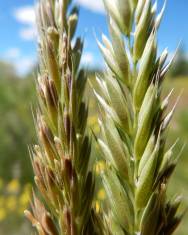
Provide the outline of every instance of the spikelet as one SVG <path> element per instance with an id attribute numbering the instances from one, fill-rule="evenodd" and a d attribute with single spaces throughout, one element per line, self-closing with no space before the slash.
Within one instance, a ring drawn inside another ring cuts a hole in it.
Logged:
<path id="1" fill-rule="evenodd" d="M 32 210 L 33 214 L 27 210 L 25 214 L 35 227 L 40 235 L 92 235 L 103 234 L 102 227 L 102 219 L 99 219 L 95 211 L 92 207 L 95 183 L 94 176 L 90 165 L 91 139 L 88 134 L 86 126 L 87 124 L 88 108 L 84 100 L 84 90 L 87 78 L 85 72 L 79 69 L 79 65 L 81 57 L 83 45 L 82 39 L 77 37 L 74 44 L 72 40 L 75 34 L 78 18 L 78 8 L 70 6 L 71 0 L 39 0 L 37 7 L 37 19 L 39 42 L 39 57 L 40 63 L 37 82 L 38 100 L 39 106 L 35 120 L 39 144 L 30 149 L 36 184 L 41 196 L 33 196 Z"/>
<path id="2" fill-rule="evenodd" d="M 161 11 L 157 16 L 157 4 L 152 5 L 152 0 L 128 0 L 124 1 L 116 0 L 104 0 L 109 19 L 110 39 L 102 34 L 102 42 L 97 42 L 103 55 L 107 69 L 103 76 L 98 76 L 96 80 L 98 85 L 94 87 L 94 92 L 102 111 L 99 123 L 101 130 L 101 138 L 97 139 L 101 153 L 106 162 L 106 170 L 101 174 L 106 192 L 109 209 L 106 213 L 112 234 L 123 235 L 141 234 L 142 235 L 168 235 L 172 234 L 181 221 L 182 215 L 176 214 L 181 201 L 179 198 L 174 201 L 168 201 L 166 194 L 167 185 L 170 177 L 173 172 L 178 161 L 178 157 L 173 157 L 173 152 L 174 144 L 170 149 L 166 151 L 165 144 L 167 136 L 166 130 L 173 115 L 175 105 L 168 115 L 166 112 L 170 94 L 162 101 L 161 94 L 162 84 L 164 77 L 172 62 L 167 62 L 168 51 L 165 49 L 161 55 L 157 58 L 157 33 L 165 8 L 165 2 Z"/>

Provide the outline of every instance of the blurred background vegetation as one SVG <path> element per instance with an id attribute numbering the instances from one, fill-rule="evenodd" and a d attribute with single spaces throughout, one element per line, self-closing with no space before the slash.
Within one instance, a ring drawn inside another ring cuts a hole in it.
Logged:
<path id="1" fill-rule="evenodd" d="M 33 183 L 33 177 L 29 154 L 27 149 L 30 144 L 36 143 L 36 137 L 32 114 L 31 110 L 36 108 L 36 96 L 34 80 L 36 73 L 35 69 L 25 76 L 20 77 L 16 72 L 12 65 L 1 61 L 0 64 L 0 235 L 8 234 L 9 235 L 23 235 L 30 234 L 30 227 L 23 215 L 23 211 L 28 207 L 31 193 L 31 186 Z M 169 130 L 169 135 L 167 146 L 173 143 L 179 136 L 179 140 L 175 149 L 175 153 L 178 154 L 185 143 L 185 146 L 180 161 L 169 188 L 169 197 L 173 194 L 182 193 L 186 207 L 188 204 L 188 144 L 188 61 L 183 48 L 181 48 L 177 55 L 173 66 L 165 82 L 164 89 L 164 94 L 166 94 L 174 87 L 170 107 L 172 107 L 177 97 L 181 92 L 184 89 L 175 114 Z M 90 110 L 89 125 L 98 135 L 99 129 L 97 123 L 97 109 L 95 100 L 89 87 L 87 91 L 90 98 Z M 95 203 L 96 210 L 99 210 L 101 200 L 105 200 L 105 193 L 100 187 L 100 183 L 98 183 L 98 190 Z M 178 235 L 188 235 L 187 215 L 176 233 Z M 103 166 L 103 162 L 101 160 L 95 167 L 97 176 Z M 95 70 L 91 70 L 89 74 L 90 79 L 94 79 Z"/>

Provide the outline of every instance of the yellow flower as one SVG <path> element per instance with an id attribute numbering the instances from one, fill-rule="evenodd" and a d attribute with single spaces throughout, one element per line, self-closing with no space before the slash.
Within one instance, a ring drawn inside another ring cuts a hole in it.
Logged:
<path id="1" fill-rule="evenodd" d="M 7 209 L 12 211 L 16 209 L 17 207 L 17 198 L 14 196 L 9 196 L 6 200 L 6 207 Z"/>
<path id="2" fill-rule="evenodd" d="M 104 200 L 106 197 L 106 195 L 104 189 L 100 189 L 97 194 L 97 198 L 100 200 Z"/>
<path id="3" fill-rule="evenodd" d="M 96 164 L 95 169 L 97 174 L 98 174 L 102 171 L 104 171 L 105 167 L 105 162 L 103 161 L 98 161 Z"/>
<path id="4" fill-rule="evenodd" d="M 98 214 L 100 210 L 100 205 L 98 201 L 96 201 L 95 204 L 95 210 Z"/>
<path id="5" fill-rule="evenodd" d="M 11 180 L 7 186 L 7 192 L 11 193 L 15 193 L 19 191 L 20 189 L 20 184 L 18 180 L 17 179 L 13 179 L 12 182 Z"/>
<path id="6" fill-rule="evenodd" d="M 6 210 L 4 208 L 0 208 L 0 221 L 3 221 L 5 219 L 6 215 Z"/>
<path id="7" fill-rule="evenodd" d="M 24 208 L 26 209 L 30 201 L 30 191 L 24 191 L 21 195 L 19 199 L 19 202 L 22 207 L 26 207 Z"/>

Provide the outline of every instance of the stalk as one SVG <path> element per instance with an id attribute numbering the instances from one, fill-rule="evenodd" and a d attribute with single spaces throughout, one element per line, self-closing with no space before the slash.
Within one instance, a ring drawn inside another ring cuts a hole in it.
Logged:
<path id="1" fill-rule="evenodd" d="M 98 139 L 98 142 L 101 153 L 106 162 L 106 168 L 101 175 L 106 192 L 109 209 L 106 213 L 110 226 L 111 234 L 122 235 L 159 235 L 163 234 L 168 235 L 172 234 L 179 224 L 182 218 L 182 214 L 176 214 L 181 202 L 181 198 L 177 197 L 171 200 L 167 199 L 166 192 L 169 179 L 175 169 L 179 156 L 174 156 L 173 151 L 174 145 L 167 150 L 165 144 L 168 137 L 167 132 L 169 124 L 174 112 L 175 105 L 168 114 L 167 109 L 170 93 L 164 100 L 161 95 L 163 82 L 172 62 L 167 60 L 168 54 L 166 48 L 158 58 L 157 53 L 157 33 L 165 8 L 165 3 L 160 13 L 157 15 L 157 4 L 152 5 L 152 0 L 104 0 L 109 22 L 110 40 L 103 34 L 102 39 L 103 43 L 98 42 L 101 51 L 104 57 L 107 68 L 105 74 L 97 76 L 98 86 L 94 91 L 102 111 L 99 121 L 102 137 Z"/>
<path id="2" fill-rule="evenodd" d="M 87 77 L 84 71 L 79 69 L 79 67 L 83 46 L 83 42 L 81 38 L 74 38 L 78 19 L 78 10 L 77 6 L 71 7 L 71 0 L 40 0 L 37 4 L 37 18 L 39 41 L 38 47 L 40 63 L 37 82 L 38 100 L 39 106 L 35 119 L 38 138 L 38 144 L 30 149 L 31 156 L 35 177 L 35 183 L 41 195 L 33 193 L 32 213 L 26 210 L 25 214 L 35 227 L 40 235 L 91 235 L 104 234 L 101 230 L 102 222 L 96 214 L 92 206 L 95 184 L 94 176 L 90 163 L 91 139 L 88 134 L 87 127 L 88 107 L 84 99 L 84 91 Z"/>

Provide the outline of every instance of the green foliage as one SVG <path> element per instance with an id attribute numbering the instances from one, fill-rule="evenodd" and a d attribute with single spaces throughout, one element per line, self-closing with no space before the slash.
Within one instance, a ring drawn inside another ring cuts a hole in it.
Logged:
<path id="1" fill-rule="evenodd" d="M 103 235 L 102 223 L 92 206 L 94 197 L 95 183 L 95 178 L 93 172 L 93 168 L 90 163 L 91 155 L 91 139 L 88 133 L 87 125 L 88 111 L 88 106 L 85 100 L 84 94 L 87 77 L 84 71 L 80 69 L 80 61 L 82 53 L 83 45 L 81 38 L 77 38 L 73 41 L 78 19 L 78 7 L 71 7 L 71 0 L 66 0 L 62 1 L 58 0 L 39 0 L 37 8 L 37 17 L 39 40 L 39 69 L 37 81 L 37 86 L 39 107 L 35 119 L 38 138 L 38 144 L 32 147 L 30 150 L 35 177 L 35 182 L 43 200 L 33 194 L 32 212 L 25 210 L 25 214 L 37 231 L 39 235 L 61 235 Z"/>
<path id="2" fill-rule="evenodd" d="M 7 181 L 17 176 L 23 184 L 24 183 L 32 180 L 32 173 L 27 152 L 27 146 L 35 140 L 35 132 L 33 129 L 33 122 L 31 112 L 31 106 L 35 105 L 34 90 L 34 83 L 29 77 L 22 80 L 17 77 L 15 72 L 12 67 L 6 64 L 1 63 L 0 68 L 1 73 L 0 84 L 0 121 L 1 125 L 0 132 L 0 156 L 1 154 L 0 163 L 0 177 Z"/>
<path id="3" fill-rule="evenodd" d="M 16 76 L 16 71 L 13 65 L 3 61 L 0 61 L 0 76 L 1 80 L 3 78 L 9 79 L 18 78 L 17 74 Z"/>
<path id="4" fill-rule="evenodd" d="M 187 185 L 188 179 L 187 169 L 188 161 L 187 155 L 188 147 L 187 142 L 188 144 L 188 130 L 187 132 L 188 124 L 188 114 L 187 97 L 188 81 L 187 77 L 180 77 L 177 79 L 172 80 L 170 77 L 165 84 L 165 90 L 170 90 L 171 85 L 175 88 L 172 96 L 173 100 L 171 102 L 170 106 L 172 106 L 173 101 L 177 95 L 178 96 L 180 92 L 184 89 L 184 91 L 181 97 L 177 107 L 174 119 L 173 119 L 171 127 L 169 131 L 169 137 L 167 141 L 168 146 L 176 141 L 179 136 L 178 141 L 174 150 L 174 154 L 178 155 L 182 152 L 178 165 L 173 178 L 170 184 L 169 191 L 170 196 L 179 192 L 181 193 L 183 201 L 183 207 L 186 208 L 188 207 L 188 189 Z M 185 217 L 182 222 L 181 226 L 177 230 L 176 234 L 181 235 L 187 235 L 188 230 L 187 223 L 188 218 L 188 214 L 186 213 Z M 182 150 L 182 145 L 184 147 Z"/>
<path id="5" fill-rule="evenodd" d="M 187 76 L 188 74 L 188 59 L 184 48 L 182 46 L 178 51 L 178 52 L 175 58 L 175 61 L 174 61 L 172 69 L 170 71 L 170 76 L 174 78 L 174 77 L 183 76 Z"/>

